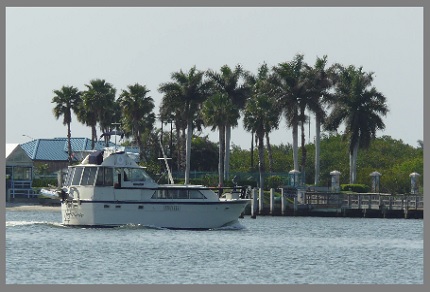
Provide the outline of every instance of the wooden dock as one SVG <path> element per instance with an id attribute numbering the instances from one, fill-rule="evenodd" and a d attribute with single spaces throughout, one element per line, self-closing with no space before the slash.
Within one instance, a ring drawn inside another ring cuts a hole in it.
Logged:
<path id="1" fill-rule="evenodd" d="M 351 217 L 374 218 L 394 218 L 417 219 L 422 219 L 424 210 L 423 195 L 412 195 L 408 194 L 400 195 L 395 195 L 379 193 L 355 193 L 351 194 L 341 193 L 317 192 L 304 192 L 300 195 L 290 198 L 282 196 L 276 200 L 273 196 L 274 191 L 271 191 L 270 204 L 261 204 L 260 196 L 256 196 L 258 192 L 252 192 L 256 197 L 246 210 L 245 214 L 250 215 L 254 217 L 258 215 L 268 216 L 306 216 L 329 217 Z"/>

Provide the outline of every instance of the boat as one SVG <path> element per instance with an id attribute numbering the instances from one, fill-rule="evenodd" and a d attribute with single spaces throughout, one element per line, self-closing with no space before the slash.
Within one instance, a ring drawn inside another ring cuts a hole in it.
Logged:
<path id="1" fill-rule="evenodd" d="M 236 224 L 250 200 L 237 193 L 230 193 L 222 198 L 215 188 L 199 185 L 159 184 L 149 176 L 144 167 L 139 166 L 125 151 L 96 151 L 87 155 L 80 164 L 67 167 L 69 168 L 59 195 L 61 202 L 62 224 L 66 226 L 93 227 L 116 227 L 126 225 L 136 225 L 174 229 L 213 229 Z"/>

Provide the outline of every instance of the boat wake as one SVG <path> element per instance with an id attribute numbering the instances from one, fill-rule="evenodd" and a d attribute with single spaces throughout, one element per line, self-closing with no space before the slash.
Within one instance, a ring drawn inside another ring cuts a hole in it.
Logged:
<path id="1" fill-rule="evenodd" d="M 230 225 L 223 226 L 218 228 L 210 229 L 213 230 L 241 230 L 246 229 L 246 227 L 238 222 L 237 222 L 235 223 L 234 223 Z"/>
<path id="2" fill-rule="evenodd" d="M 59 222 L 55 222 L 37 221 L 7 221 L 6 223 L 6 227 L 18 227 L 35 226 L 39 226 L 58 227 L 65 227 Z"/>

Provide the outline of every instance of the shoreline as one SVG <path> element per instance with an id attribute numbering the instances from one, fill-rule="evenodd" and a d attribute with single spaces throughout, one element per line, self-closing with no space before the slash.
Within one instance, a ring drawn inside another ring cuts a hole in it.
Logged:
<path id="1" fill-rule="evenodd" d="M 48 210 L 58 210 L 62 209 L 60 205 L 56 206 L 50 205 L 45 205 L 41 204 L 38 202 L 6 202 L 5 207 L 6 210 L 23 211 L 27 211 Z"/>

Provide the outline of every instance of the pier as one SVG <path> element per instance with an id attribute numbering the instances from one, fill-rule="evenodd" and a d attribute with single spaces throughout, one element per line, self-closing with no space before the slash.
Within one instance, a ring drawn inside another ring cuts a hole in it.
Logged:
<path id="1" fill-rule="evenodd" d="M 328 217 L 349 217 L 372 218 L 391 218 L 422 219 L 424 210 L 423 195 L 416 194 L 402 194 L 366 193 L 342 193 L 320 192 L 300 192 L 295 196 L 286 196 L 283 194 L 279 197 L 274 197 L 274 190 L 271 189 L 269 202 L 265 204 L 265 199 L 261 200 L 261 194 L 253 189 L 251 193 L 251 203 L 247 208 L 245 214 L 250 215 L 254 218 L 259 215 L 266 216 L 305 216 Z"/>

